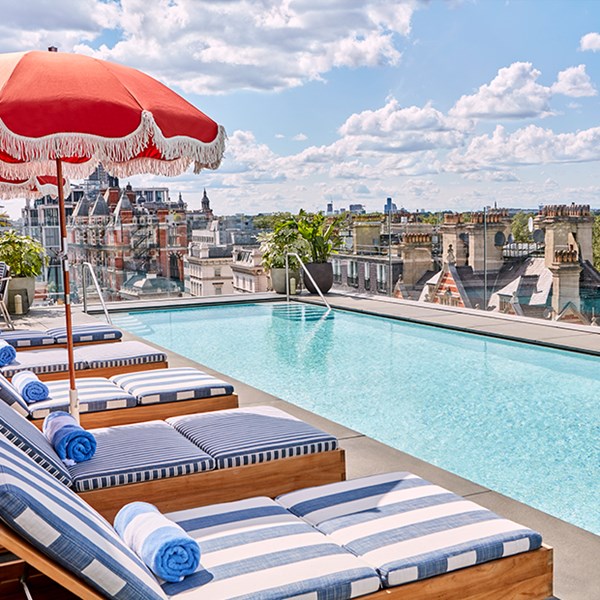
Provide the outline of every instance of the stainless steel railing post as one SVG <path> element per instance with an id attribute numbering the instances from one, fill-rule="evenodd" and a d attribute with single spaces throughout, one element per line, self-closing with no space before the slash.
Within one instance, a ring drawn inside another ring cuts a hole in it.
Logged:
<path id="1" fill-rule="evenodd" d="M 107 322 L 112 325 L 112 321 L 103 298 L 101 290 L 98 282 L 92 267 L 91 263 L 87 262 L 83 262 L 83 267 L 87 267 L 91 276 L 94 285 L 99 296 L 99 299 L 103 309 Z M 85 286 L 84 289 L 84 311 L 86 311 L 85 292 Z M 83 278 L 85 284 L 85 275 Z"/>
<path id="2" fill-rule="evenodd" d="M 288 256 L 294 256 L 298 260 L 304 272 L 308 275 L 309 279 L 317 291 L 319 295 L 329 310 L 331 310 L 331 307 L 318 286 L 311 274 L 307 269 L 299 255 L 296 253 L 286 253 L 286 288 L 287 298 L 289 302 L 289 292 L 288 263 Z"/>

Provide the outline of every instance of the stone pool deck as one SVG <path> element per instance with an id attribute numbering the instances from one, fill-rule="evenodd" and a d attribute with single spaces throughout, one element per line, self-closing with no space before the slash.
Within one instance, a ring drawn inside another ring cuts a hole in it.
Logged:
<path id="1" fill-rule="evenodd" d="M 197 366 L 234 384 L 241 406 L 267 404 L 279 407 L 337 436 L 346 452 L 348 478 L 395 470 L 408 470 L 451 490 L 504 516 L 526 525 L 542 533 L 545 542 L 554 548 L 555 571 L 554 584 L 556 597 L 562 600 L 589 600 L 600 597 L 600 537 L 407 454 L 392 448 L 364 435 L 321 417 L 169 351 L 169 366 Z M 332 306 L 368 313 L 383 315 L 404 320 L 498 336 L 600 355 L 600 328 L 592 327 L 583 328 L 564 324 L 559 325 L 531 320 L 518 320 L 502 315 L 493 315 L 445 307 L 433 307 L 416 303 L 331 294 L 326 297 Z M 16 322 L 17 327 L 43 328 L 62 324 L 63 309 L 53 308 L 33 309 L 28 316 L 19 318 Z M 273 294 L 231 297 L 235 302 L 280 299 Z M 202 301 L 171 302 L 168 307 L 228 301 L 227 297 Z M 75 307 L 73 320 L 77 323 L 95 321 L 96 317 L 88 316 Z M 109 308 L 113 310 L 127 310 L 133 308 L 134 303 L 121 303 Z M 316 302 L 313 297 L 302 296 L 294 300 Z M 151 309 L 150 303 L 143 303 L 140 307 Z M 126 339 L 137 339 L 133 335 L 126 333 Z M 168 308 L 163 301 L 159 307 Z"/>

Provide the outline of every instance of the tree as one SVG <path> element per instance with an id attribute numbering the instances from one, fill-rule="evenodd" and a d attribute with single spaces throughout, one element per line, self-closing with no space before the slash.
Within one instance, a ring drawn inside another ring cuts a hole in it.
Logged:
<path id="1" fill-rule="evenodd" d="M 592 234 L 593 236 L 592 240 L 593 252 L 593 261 L 594 267 L 598 270 L 600 270 L 600 215 L 596 215 L 594 221 Z"/>
<path id="2" fill-rule="evenodd" d="M 438 213 L 419 214 L 418 218 L 419 218 L 420 222 L 429 224 L 434 225 L 438 225 L 443 222 L 444 217 L 442 212 L 436 212 Z"/>
<path id="3" fill-rule="evenodd" d="M 511 232 L 515 242 L 532 242 L 532 237 L 528 227 L 528 221 L 532 213 L 527 213 L 520 211 L 513 217 L 511 225 Z"/>
<path id="4" fill-rule="evenodd" d="M 277 213 L 265 214 L 260 214 L 254 217 L 253 222 L 256 229 L 266 231 L 273 231 L 279 223 L 289 220 L 292 215 L 290 212 L 275 212 Z"/>

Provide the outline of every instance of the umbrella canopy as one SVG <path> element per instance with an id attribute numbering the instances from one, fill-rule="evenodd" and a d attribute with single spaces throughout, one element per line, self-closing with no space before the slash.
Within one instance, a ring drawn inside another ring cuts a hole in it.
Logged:
<path id="1" fill-rule="evenodd" d="M 0 198 L 5 198 L 9 199 L 17 196 L 24 198 L 35 199 L 45 195 L 56 197 L 58 196 L 58 189 L 57 178 L 54 176 L 34 176 L 27 179 L 9 179 L 0 176 Z M 71 192 L 69 181 L 63 178 L 63 185 L 64 195 L 68 196 Z"/>
<path id="2" fill-rule="evenodd" d="M 47 163 L 60 157 L 66 178 L 85 177 L 93 171 L 99 162 L 112 174 L 121 177 L 142 173 L 151 173 L 171 176 L 183 173 L 193 162 L 195 173 L 204 168 L 217 169 L 224 151 L 225 137 L 224 129 L 180 96 L 159 82 L 135 69 L 81 55 L 52 52 L 33 51 L 0 55 L 0 162 L 0 177 L 23 178 L 53 172 L 54 166 Z"/>
<path id="3" fill-rule="evenodd" d="M 77 54 L 31 51 L 22 53 L 0 54 L 0 177 L 8 180 L 25 182 L 36 176 L 56 173 L 56 180 L 87 177 L 100 162 L 111 174 L 121 177 L 144 173 L 173 176 L 183 173 L 193 164 L 196 174 L 204 168 L 217 169 L 223 156 L 226 136 L 223 128 L 180 96 L 158 81 L 135 69 Z M 62 254 L 70 386 L 71 411 L 78 418 L 78 403 L 75 382 L 72 336 L 63 186 L 57 186 L 61 221 Z M 22 196 L 15 186 L 14 196 Z"/>

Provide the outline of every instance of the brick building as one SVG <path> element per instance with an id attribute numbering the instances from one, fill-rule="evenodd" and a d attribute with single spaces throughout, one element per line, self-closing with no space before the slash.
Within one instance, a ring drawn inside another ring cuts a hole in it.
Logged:
<path id="1" fill-rule="evenodd" d="M 178 202 L 169 202 L 167 188 L 147 188 L 135 190 L 129 185 L 121 189 L 112 180 L 113 185 L 101 191 L 94 197 L 85 194 L 75 206 L 68 225 L 69 257 L 72 265 L 71 276 L 76 290 L 82 286 L 82 265 L 85 261 L 91 264 L 102 289 L 106 290 L 110 299 L 119 299 L 127 294 L 120 295 L 121 288 L 131 288 L 127 280 L 138 281 L 141 276 L 151 275 L 156 293 L 160 295 L 160 289 L 172 296 L 174 287 L 183 290 L 183 258 L 187 252 L 188 242 L 188 230 L 186 220 L 186 205 L 180 197 Z M 170 284 L 162 285 L 161 279 L 169 280 Z"/>

